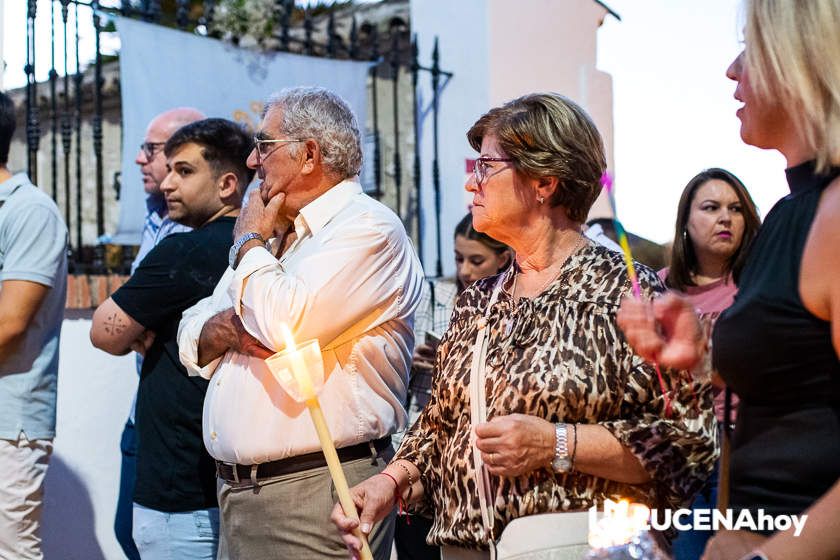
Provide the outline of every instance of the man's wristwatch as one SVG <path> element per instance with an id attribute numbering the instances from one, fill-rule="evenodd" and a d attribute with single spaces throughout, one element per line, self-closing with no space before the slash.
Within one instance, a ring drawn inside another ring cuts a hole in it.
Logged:
<path id="1" fill-rule="evenodd" d="M 555 454 L 552 463 L 552 467 L 555 472 L 562 473 L 568 473 L 571 469 L 571 461 L 568 446 L 568 425 L 564 423 L 557 423 L 555 426 Z"/>
<path id="2" fill-rule="evenodd" d="M 234 242 L 230 249 L 229 256 L 229 265 L 232 269 L 236 268 L 238 254 L 244 244 L 252 240 L 258 240 L 265 245 L 267 245 L 267 243 L 259 233 L 253 232 L 249 232 L 244 234 Z"/>

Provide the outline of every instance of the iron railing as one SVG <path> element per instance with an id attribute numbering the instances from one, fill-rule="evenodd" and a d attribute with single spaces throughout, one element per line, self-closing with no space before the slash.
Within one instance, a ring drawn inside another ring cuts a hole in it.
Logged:
<path id="1" fill-rule="evenodd" d="M 68 225 L 75 222 L 75 230 L 71 234 L 71 252 L 74 271 L 101 273 L 107 270 L 123 270 L 131 260 L 131 248 L 125 247 L 122 259 L 106 259 L 105 247 L 101 241 L 105 233 L 105 183 L 103 159 L 103 58 L 100 45 L 104 17 L 112 13 L 207 36 L 219 37 L 212 29 L 217 1 L 120 0 L 119 5 L 106 6 L 98 0 L 51 0 L 49 99 L 39 103 L 38 83 L 35 77 L 36 18 L 40 17 L 37 0 L 28 0 L 25 123 L 28 171 L 34 183 L 38 181 L 38 156 L 42 134 L 41 123 L 46 111 L 50 132 L 50 178 L 48 191 L 58 201 L 59 183 L 59 134 L 63 166 L 63 214 Z M 419 121 L 424 111 L 418 104 L 416 92 L 421 75 L 428 75 L 432 84 L 431 114 L 433 129 L 431 175 L 434 200 L 434 212 L 425 216 L 434 219 L 436 246 L 435 273 L 442 274 L 440 231 L 441 191 L 438 158 L 438 116 L 442 87 L 452 74 L 441 68 L 439 44 L 435 38 L 430 67 L 420 65 L 417 38 L 410 35 L 408 22 L 394 17 L 388 26 L 388 34 L 380 33 L 375 23 L 358 24 L 352 3 L 343 3 L 332 8 L 320 4 L 312 8 L 296 7 L 293 0 L 276 0 L 274 12 L 278 50 L 315 56 L 371 61 L 370 87 L 373 187 L 371 195 L 384 197 L 383 163 L 388 163 L 393 176 L 393 206 L 415 238 L 422 260 L 424 234 L 424 213 L 421 196 L 421 165 Z M 91 7 L 95 49 L 92 92 L 85 92 L 80 54 L 79 6 Z M 95 185 L 95 240 L 83 238 L 84 185 Z M 401 69 L 410 77 L 413 94 L 410 106 L 412 132 L 400 128 L 401 116 L 406 109 L 399 93 Z M 381 128 L 381 102 L 378 84 L 380 80 L 392 80 L 391 108 L 392 128 L 387 132 Z M 412 190 L 404 193 L 402 156 L 407 137 L 413 140 Z M 91 170 L 82 168 L 82 143 L 92 145 L 94 164 Z M 83 100 L 92 103 L 89 137 L 83 137 Z M 382 137 L 391 133 L 394 147 L 389 162 L 383 162 Z M 59 104 L 58 84 L 60 76 L 56 61 L 57 45 L 62 61 L 63 98 Z M 60 8 L 60 24 L 63 28 L 63 46 L 56 43 L 56 8 Z M 71 181 L 71 157 L 75 147 L 75 181 Z M 73 9 L 75 28 L 70 30 L 69 15 Z M 342 26 L 337 19 L 342 17 L 348 22 Z M 74 38 L 73 45 L 68 45 L 68 37 Z M 113 181 L 118 185 L 119 171 Z"/>

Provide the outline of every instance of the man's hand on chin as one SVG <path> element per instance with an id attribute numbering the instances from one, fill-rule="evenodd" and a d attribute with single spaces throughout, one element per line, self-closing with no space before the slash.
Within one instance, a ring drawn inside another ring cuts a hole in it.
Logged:
<path id="1" fill-rule="evenodd" d="M 234 241 L 247 233 L 254 232 L 260 234 L 265 241 L 274 236 L 276 227 L 278 223 L 278 219 L 287 220 L 281 213 L 286 197 L 285 193 L 277 193 L 265 204 L 259 190 L 255 189 L 250 193 L 247 203 L 240 212 L 234 227 Z"/>

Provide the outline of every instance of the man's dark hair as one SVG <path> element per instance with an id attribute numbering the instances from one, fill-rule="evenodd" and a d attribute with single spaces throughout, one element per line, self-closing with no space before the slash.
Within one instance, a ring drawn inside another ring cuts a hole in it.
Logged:
<path id="1" fill-rule="evenodd" d="M 170 157 L 185 144 L 194 143 L 202 146 L 202 155 L 218 178 L 223 173 L 232 172 L 236 174 L 240 183 L 242 193 L 252 179 L 255 171 L 248 168 L 246 164 L 247 159 L 253 147 L 253 140 L 244 127 L 232 121 L 221 118 L 208 118 L 187 124 L 176 131 L 165 144 L 164 151 L 166 157 Z"/>
<path id="2" fill-rule="evenodd" d="M 0 91 L 0 165 L 4 166 L 7 164 L 11 141 L 16 127 L 16 114 L 14 105 L 10 97 L 4 93 Z"/>

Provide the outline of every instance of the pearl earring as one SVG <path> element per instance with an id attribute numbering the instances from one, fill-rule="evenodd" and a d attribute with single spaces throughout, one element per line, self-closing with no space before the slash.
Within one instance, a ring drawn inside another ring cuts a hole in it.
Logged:
<path id="1" fill-rule="evenodd" d="M 545 199 L 544 198 L 543 196 L 538 196 L 537 199 L 539 203 L 539 204 L 543 204 Z"/>

